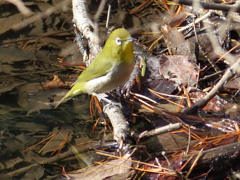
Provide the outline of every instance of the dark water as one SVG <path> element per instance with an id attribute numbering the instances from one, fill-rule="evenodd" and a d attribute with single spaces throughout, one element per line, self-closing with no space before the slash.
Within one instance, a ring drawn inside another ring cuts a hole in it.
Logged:
<path id="1" fill-rule="evenodd" d="M 92 128 L 95 121 L 90 119 L 89 110 L 89 98 L 86 96 L 82 96 L 74 101 L 70 101 L 60 106 L 59 109 L 42 109 L 37 112 L 33 112 L 27 116 L 28 110 L 23 108 L 18 105 L 18 101 L 19 95 L 17 91 L 10 91 L 12 92 L 3 93 L 0 97 L 0 177 L 7 179 L 52 179 L 59 178 L 63 167 L 69 172 L 69 171 L 83 167 L 89 163 L 81 163 L 74 153 L 69 155 L 64 158 L 58 158 L 57 156 L 62 153 L 71 152 L 71 147 L 76 146 L 77 150 L 82 152 L 82 158 L 89 148 L 79 148 L 76 144 L 92 141 L 91 137 L 97 139 L 99 134 L 94 132 Z M 51 140 L 49 139 L 40 143 L 38 143 L 54 134 L 57 134 Z M 73 102 L 79 104 L 78 108 L 73 109 Z M 39 144 L 27 150 L 26 149 L 37 143 Z M 62 147 L 59 145 L 64 141 L 66 141 Z M 44 163 L 45 160 L 48 163 Z"/>

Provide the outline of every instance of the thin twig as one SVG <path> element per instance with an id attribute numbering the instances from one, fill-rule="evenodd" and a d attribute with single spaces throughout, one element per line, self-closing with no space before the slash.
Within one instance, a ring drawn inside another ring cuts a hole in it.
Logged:
<path id="1" fill-rule="evenodd" d="M 205 9 L 209 9 L 220 10 L 227 12 L 228 12 L 232 9 L 235 9 L 236 12 L 240 12 L 240 6 L 236 4 L 232 5 L 221 4 L 215 3 L 204 2 L 200 1 L 200 5 Z M 192 1 L 194 0 L 172 0 L 170 1 L 178 2 L 176 3 L 187 5 L 192 6 L 193 4 L 196 0 Z"/>
<path id="2" fill-rule="evenodd" d="M 194 113 L 199 110 L 203 108 L 216 94 L 219 89 L 226 83 L 227 83 L 229 79 L 230 79 L 237 73 L 239 73 L 240 69 L 240 59 L 239 59 L 229 68 L 228 68 L 224 74 L 221 79 L 211 90 L 207 95 L 191 107 L 187 108 L 184 112 L 186 114 L 190 114 Z"/>
<path id="3" fill-rule="evenodd" d="M 187 180 L 188 178 L 188 177 L 192 171 L 194 167 L 195 167 L 197 162 L 201 156 L 203 152 L 203 149 L 201 149 L 193 163 L 186 176 L 185 176 Z"/>
<path id="4" fill-rule="evenodd" d="M 173 123 L 175 124 L 170 124 L 165 126 L 154 129 L 150 131 L 144 131 L 144 132 L 140 134 L 138 138 L 149 137 L 161 134 L 167 132 L 173 131 L 180 128 L 181 127 L 181 123 Z"/>
<path id="5" fill-rule="evenodd" d="M 24 3 L 20 0 L 4 0 L 15 5 L 21 14 L 26 15 L 24 16 L 29 16 L 33 14 L 33 13 L 30 9 L 26 7 Z"/>

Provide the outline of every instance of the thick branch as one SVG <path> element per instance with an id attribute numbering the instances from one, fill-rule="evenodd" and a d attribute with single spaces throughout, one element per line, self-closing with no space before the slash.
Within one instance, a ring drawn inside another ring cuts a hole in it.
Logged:
<path id="1" fill-rule="evenodd" d="M 88 43 L 90 50 L 92 56 L 95 57 L 97 53 L 98 54 L 101 49 L 100 45 L 100 41 L 98 36 L 99 35 L 95 34 L 92 30 L 97 27 L 94 27 L 93 23 L 88 14 L 88 11 L 86 5 L 86 0 L 72 0 L 73 16 L 73 20 L 76 26 L 76 27 L 83 35 L 88 41 Z"/>

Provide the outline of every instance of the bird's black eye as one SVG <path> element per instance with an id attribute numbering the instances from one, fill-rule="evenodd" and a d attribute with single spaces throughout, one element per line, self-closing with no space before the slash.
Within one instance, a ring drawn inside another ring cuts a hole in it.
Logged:
<path id="1" fill-rule="evenodd" d="M 116 38 L 116 43 L 117 45 L 121 45 L 122 44 L 122 40 L 120 38 Z"/>

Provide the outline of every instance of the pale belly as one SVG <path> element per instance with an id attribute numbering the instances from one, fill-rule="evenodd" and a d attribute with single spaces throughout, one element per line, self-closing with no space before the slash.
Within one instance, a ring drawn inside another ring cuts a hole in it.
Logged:
<path id="1" fill-rule="evenodd" d="M 88 94 L 95 93 L 104 93 L 112 90 L 117 88 L 127 82 L 133 70 L 134 66 L 134 61 L 132 64 L 124 67 L 120 65 L 118 68 L 115 68 L 110 71 L 112 73 L 109 73 L 104 76 L 97 78 L 86 83 L 86 84 L 84 87 Z"/>

